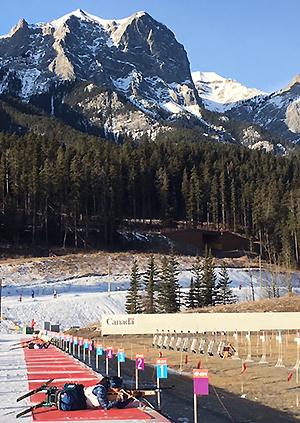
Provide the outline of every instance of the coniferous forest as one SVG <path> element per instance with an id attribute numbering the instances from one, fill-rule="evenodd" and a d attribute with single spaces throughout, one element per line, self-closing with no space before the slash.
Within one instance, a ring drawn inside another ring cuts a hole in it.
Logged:
<path id="1" fill-rule="evenodd" d="M 100 248 L 112 248 L 114 241 L 114 236 L 125 220 L 160 220 L 162 228 L 173 226 L 182 221 L 189 227 L 209 224 L 210 228 L 230 230 L 247 235 L 251 239 L 261 243 L 263 257 L 271 263 L 280 263 L 290 268 L 296 267 L 299 261 L 300 209 L 300 192 L 299 181 L 300 157 L 296 155 L 285 157 L 229 144 L 213 143 L 194 139 L 192 133 L 177 131 L 161 135 L 154 141 L 144 138 L 135 141 L 128 138 L 119 143 L 82 134 L 73 137 L 66 143 L 57 135 L 48 137 L 31 133 L 23 136 L 0 134 L 1 227 L 2 238 L 17 246 L 24 238 L 32 244 L 43 243 L 47 245 Z"/>

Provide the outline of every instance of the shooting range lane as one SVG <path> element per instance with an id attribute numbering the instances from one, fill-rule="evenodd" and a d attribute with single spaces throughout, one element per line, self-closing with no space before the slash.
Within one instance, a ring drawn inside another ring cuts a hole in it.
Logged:
<path id="1" fill-rule="evenodd" d="M 48 385 L 62 388 L 65 383 L 81 383 L 85 386 L 91 386 L 97 383 L 100 379 L 86 366 L 52 345 L 47 349 L 30 349 L 24 348 L 25 360 L 27 369 L 28 381 L 28 390 L 36 389 L 48 380 L 54 378 L 54 381 Z M 116 422 L 118 421 L 123 423 L 128 422 L 133 423 L 151 420 L 156 423 L 167 423 L 169 421 L 158 413 L 149 410 L 145 411 L 139 408 L 136 400 L 133 404 L 121 410 L 117 409 L 103 410 L 105 409 L 93 410 L 82 410 L 67 412 L 48 407 L 38 408 L 32 412 L 32 417 L 33 421 L 48 422 L 56 422 L 75 421 L 86 422 L 95 421 Z M 34 394 L 30 398 L 32 405 L 37 403 L 45 399 L 45 391 Z"/>

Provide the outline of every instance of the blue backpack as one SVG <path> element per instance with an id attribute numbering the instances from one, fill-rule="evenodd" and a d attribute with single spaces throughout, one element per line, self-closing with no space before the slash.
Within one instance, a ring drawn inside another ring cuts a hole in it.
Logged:
<path id="1" fill-rule="evenodd" d="M 77 410 L 86 409 L 86 401 L 84 393 L 84 387 L 82 384 L 78 384 L 66 383 L 63 389 L 59 392 L 57 404 L 59 409 L 63 411 L 70 411 Z"/>

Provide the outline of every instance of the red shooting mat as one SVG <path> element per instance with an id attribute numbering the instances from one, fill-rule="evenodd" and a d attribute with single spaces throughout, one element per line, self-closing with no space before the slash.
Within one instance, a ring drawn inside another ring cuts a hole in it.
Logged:
<path id="1" fill-rule="evenodd" d="M 119 421 L 117 422 L 132 420 L 152 420 L 153 418 L 149 413 L 144 412 L 138 408 L 129 406 L 121 410 L 117 409 L 103 410 L 105 409 L 93 410 L 80 410 L 76 411 L 66 412 L 61 411 L 54 408 L 42 408 L 38 409 L 33 412 L 33 421 L 52 421 L 56 422 L 63 421 Z"/>
<path id="2" fill-rule="evenodd" d="M 32 350 L 24 348 L 25 360 L 27 365 L 29 390 L 35 389 L 42 385 L 43 381 L 54 378 L 54 381 L 48 386 L 62 386 L 68 382 L 81 383 L 85 386 L 91 386 L 100 380 L 87 368 L 70 356 L 53 346 L 51 346 L 47 349 Z M 101 409 L 97 410 L 82 410 L 67 412 L 61 411 L 53 407 L 49 408 L 45 407 L 37 409 L 32 412 L 32 417 L 33 421 L 42 422 L 91 421 L 113 421 L 117 422 L 128 421 L 141 421 L 152 420 L 153 422 L 168 422 L 168 420 L 162 417 L 157 412 L 145 412 L 133 404 L 121 410 L 115 408 L 108 410 Z M 45 399 L 45 392 L 39 392 L 30 397 L 31 403 L 37 403 Z"/>
<path id="3" fill-rule="evenodd" d="M 28 372 L 40 372 L 48 370 L 46 369 L 56 370 L 58 369 L 63 372 L 66 371 L 70 371 L 77 370 L 78 372 L 78 366 L 76 363 L 68 364 L 62 364 L 50 363 L 45 365 L 45 363 L 41 364 L 36 363 L 34 364 L 30 364 L 26 363 Z M 86 368 L 82 367 L 81 368 L 82 370 L 86 370 Z"/>

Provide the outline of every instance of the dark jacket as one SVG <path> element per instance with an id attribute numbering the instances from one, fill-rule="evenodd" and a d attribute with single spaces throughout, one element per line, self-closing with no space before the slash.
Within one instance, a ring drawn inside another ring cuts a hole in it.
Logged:
<path id="1" fill-rule="evenodd" d="M 131 402 L 131 400 L 126 399 L 128 400 L 123 401 L 121 397 L 113 401 L 109 401 L 108 398 L 108 391 L 106 387 L 100 384 L 99 384 L 94 387 L 85 388 L 85 392 L 87 399 L 88 403 L 91 402 L 94 407 L 97 407 L 97 402 L 98 403 L 100 407 L 101 407 L 107 410 L 111 409 L 113 407 L 119 408 L 119 409 L 123 408 Z M 97 398 L 91 398 L 90 392 L 91 393 Z M 88 407 L 89 409 L 89 404 Z"/>

